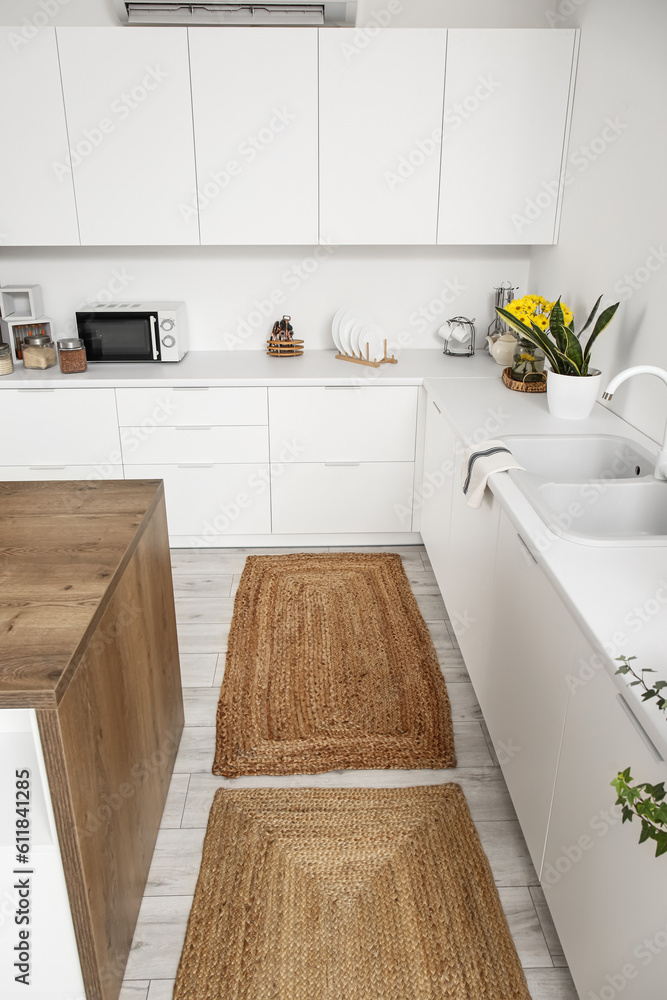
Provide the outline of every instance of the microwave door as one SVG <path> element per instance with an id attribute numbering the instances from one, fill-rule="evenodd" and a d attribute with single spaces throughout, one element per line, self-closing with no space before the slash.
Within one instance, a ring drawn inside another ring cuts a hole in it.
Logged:
<path id="1" fill-rule="evenodd" d="M 106 315 L 95 312 L 84 314 L 78 314 L 79 326 L 79 334 L 84 340 L 88 361 L 93 362 L 155 362 L 161 360 L 157 320 L 157 314 L 133 312 Z"/>

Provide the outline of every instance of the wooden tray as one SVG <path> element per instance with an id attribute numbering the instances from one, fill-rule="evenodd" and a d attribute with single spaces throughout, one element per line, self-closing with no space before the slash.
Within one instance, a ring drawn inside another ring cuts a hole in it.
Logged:
<path id="1" fill-rule="evenodd" d="M 540 381 L 522 382 L 511 379 L 511 367 L 505 367 L 502 373 L 502 379 L 505 385 L 511 390 L 529 393 L 541 393 L 546 392 L 546 386 L 547 376 L 546 372 L 541 372 L 541 377 Z"/>
<path id="2" fill-rule="evenodd" d="M 300 356 L 304 353 L 303 340 L 293 340 L 289 341 L 279 340 L 273 340 L 271 339 L 267 341 L 267 354 L 274 356 L 290 357 L 293 356 Z"/>

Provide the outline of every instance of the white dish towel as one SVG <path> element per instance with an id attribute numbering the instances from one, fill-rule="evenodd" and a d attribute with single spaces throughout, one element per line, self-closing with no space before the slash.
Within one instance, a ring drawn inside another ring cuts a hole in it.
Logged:
<path id="1" fill-rule="evenodd" d="M 523 468 L 513 456 L 505 443 L 499 440 L 487 440 L 471 448 L 466 452 L 462 468 L 462 489 L 467 498 L 468 507 L 481 508 L 484 493 L 487 486 L 488 478 L 492 473 Z"/>

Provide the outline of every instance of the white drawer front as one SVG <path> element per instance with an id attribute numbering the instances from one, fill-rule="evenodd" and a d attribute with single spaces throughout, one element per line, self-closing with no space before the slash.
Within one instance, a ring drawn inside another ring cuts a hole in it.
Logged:
<path id="1" fill-rule="evenodd" d="M 205 536 L 209 541 L 217 535 L 242 534 L 268 534 L 271 530 L 269 475 L 269 464 L 238 464 L 189 467 L 166 465 L 149 465 L 133 466 L 126 470 L 126 479 L 164 479 L 168 526 L 171 535 Z"/>
<path id="2" fill-rule="evenodd" d="M 111 465 L 102 464 L 94 466 L 90 465 L 82 466 L 52 465 L 18 466 L 0 467 L 0 481 L 59 481 L 82 480 L 120 480 L 124 478 L 122 465 Z"/>
<path id="3" fill-rule="evenodd" d="M 358 461 L 363 462 L 414 462 L 418 390 L 416 386 L 398 387 L 336 387 L 271 388 L 269 392 L 271 452 L 273 461 L 286 444 L 292 443 L 297 453 L 296 462 Z"/>
<path id="4" fill-rule="evenodd" d="M 117 465 L 121 463 L 114 389 L 47 389 L 0 389 L 0 421 L 3 431 L 0 441 L 0 466 L 37 465 L 95 465 L 99 463 Z"/>
<path id="5" fill-rule="evenodd" d="M 184 425 L 183 427 L 161 427 L 157 428 L 121 427 L 121 439 L 124 465 L 131 465 L 157 463 L 162 464 L 187 463 L 259 463 L 268 461 L 268 437 L 266 426 L 221 427 L 215 426 Z"/>
<path id="6" fill-rule="evenodd" d="M 171 388 L 120 388 L 116 390 L 119 425 L 124 426 L 170 426 L 192 424 L 231 425 L 258 425 L 267 423 L 267 390 L 262 387 L 243 387 L 237 388 L 215 387 L 175 387 Z"/>
<path id="7" fill-rule="evenodd" d="M 272 482 L 273 533 L 388 532 L 411 531 L 410 500 L 413 488 L 414 464 L 410 462 L 386 463 L 373 463 L 342 465 L 320 463 L 282 465 L 280 474 L 274 474 Z"/>

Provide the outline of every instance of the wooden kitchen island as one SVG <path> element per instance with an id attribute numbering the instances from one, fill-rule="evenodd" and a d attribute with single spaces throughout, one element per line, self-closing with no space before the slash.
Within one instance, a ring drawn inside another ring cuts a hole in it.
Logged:
<path id="1" fill-rule="evenodd" d="M 0 884 L 7 899 L 17 892 L 12 886 L 23 872 L 17 852 L 14 791 L 20 771 L 33 753 L 29 872 L 33 881 L 29 989 L 16 980 L 15 949 L 19 927 L 10 906 L 0 922 L 0 996 L 62 997 L 85 994 L 86 1000 L 117 1000 L 183 726 L 183 709 L 163 485 L 161 481 L 0 482 L 0 863 Z M 65 968 L 68 927 L 77 969 Z M 63 914 L 57 914 L 58 886 L 64 876 Z"/>

